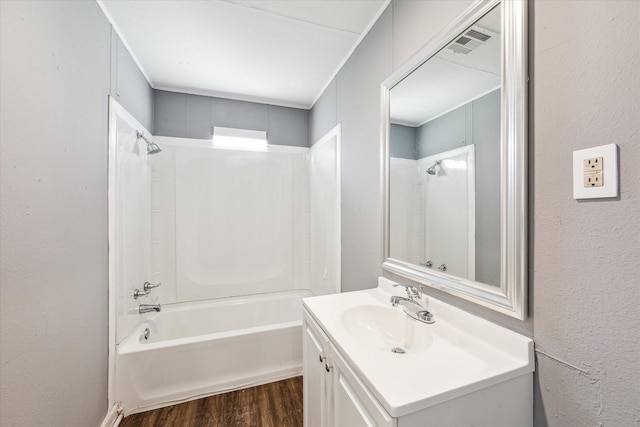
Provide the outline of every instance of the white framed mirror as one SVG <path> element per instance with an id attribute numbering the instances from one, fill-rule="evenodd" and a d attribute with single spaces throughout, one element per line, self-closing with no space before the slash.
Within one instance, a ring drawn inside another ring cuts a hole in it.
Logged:
<path id="1" fill-rule="evenodd" d="M 519 319 L 527 317 L 527 105 L 528 76 L 527 51 L 527 0 L 477 0 L 382 84 L 382 155 L 384 231 L 383 269 L 409 279 L 457 296 Z"/>

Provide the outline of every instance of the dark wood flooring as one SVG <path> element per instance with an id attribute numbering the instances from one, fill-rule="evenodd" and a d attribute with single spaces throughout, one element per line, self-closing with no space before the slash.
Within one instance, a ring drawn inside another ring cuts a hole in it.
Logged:
<path id="1" fill-rule="evenodd" d="M 185 403 L 128 416 L 120 423 L 120 427 L 258 427 L 298 427 L 303 425 L 302 376 L 246 389 L 217 395 Z"/>

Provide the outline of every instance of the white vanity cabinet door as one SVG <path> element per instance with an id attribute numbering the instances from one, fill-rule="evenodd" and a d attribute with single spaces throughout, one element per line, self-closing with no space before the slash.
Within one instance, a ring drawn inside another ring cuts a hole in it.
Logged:
<path id="1" fill-rule="evenodd" d="M 304 427 L 331 427 L 329 420 L 329 399 L 331 375 L 326 371 L 326 358 L 329 347 L 329 340 L 308 314 L 304 311 L 303 322 L 303 387 L 304 409 Z"/>
<path id="2" fill-rule="evenodd" d="M 303 313 L 303 377 L 304 423 L 305 427 L 397 427 L 397 420 L 392 418 L 361 382 L 345 360 L 331 343 L 331 341 L 305 309 Z"/>
<path id="3" fill-rule="evenodd" d="M 332 373 L 332 396 L 333 406 L 332 415 L 333 421 L 332 426 L 339 427 L 396 427 L 396 419 L 392 418 L 373 396 L 371 395 L 334 346 L 330 345 L 331 350 L 328 358 L 330 369 Z"/>

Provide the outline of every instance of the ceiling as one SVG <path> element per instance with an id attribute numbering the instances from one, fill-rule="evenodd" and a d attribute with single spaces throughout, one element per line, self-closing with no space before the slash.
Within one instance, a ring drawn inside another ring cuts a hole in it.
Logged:
<path id="1" fill-rule="evenodd" d="M 236 99 L 302 108 L 311 107 L 387 6 L 390 0 L 175 0 L 152 1 L 97 0 L 153 88 L 172 91 Z"/>
<path id="2" fill-rule="evenodd" d="M 455 37 L 454 41 L 424 63 L 390 90 L 390 109 L 391 121 L 396 124 L 417 127 L 500 87 L 501 83 L 501 9 L 499 5 L 469 28 L 491 37 L 466 54 L 455 53 L 446 47 L 452 46 L 459 37 Z M 468 28 L 462 35 L 467 34 Z"/>

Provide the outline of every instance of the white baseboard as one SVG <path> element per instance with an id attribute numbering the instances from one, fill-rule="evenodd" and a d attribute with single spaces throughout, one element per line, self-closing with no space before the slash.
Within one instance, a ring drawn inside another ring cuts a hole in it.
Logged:
<path id="1" fill-rule="evenodd" d="M 103 421 L 99 427 L 117 427 L 120 423 L 123 417 L 123 413 L 121 407 L 117 402 L 107 413 Z"/>

